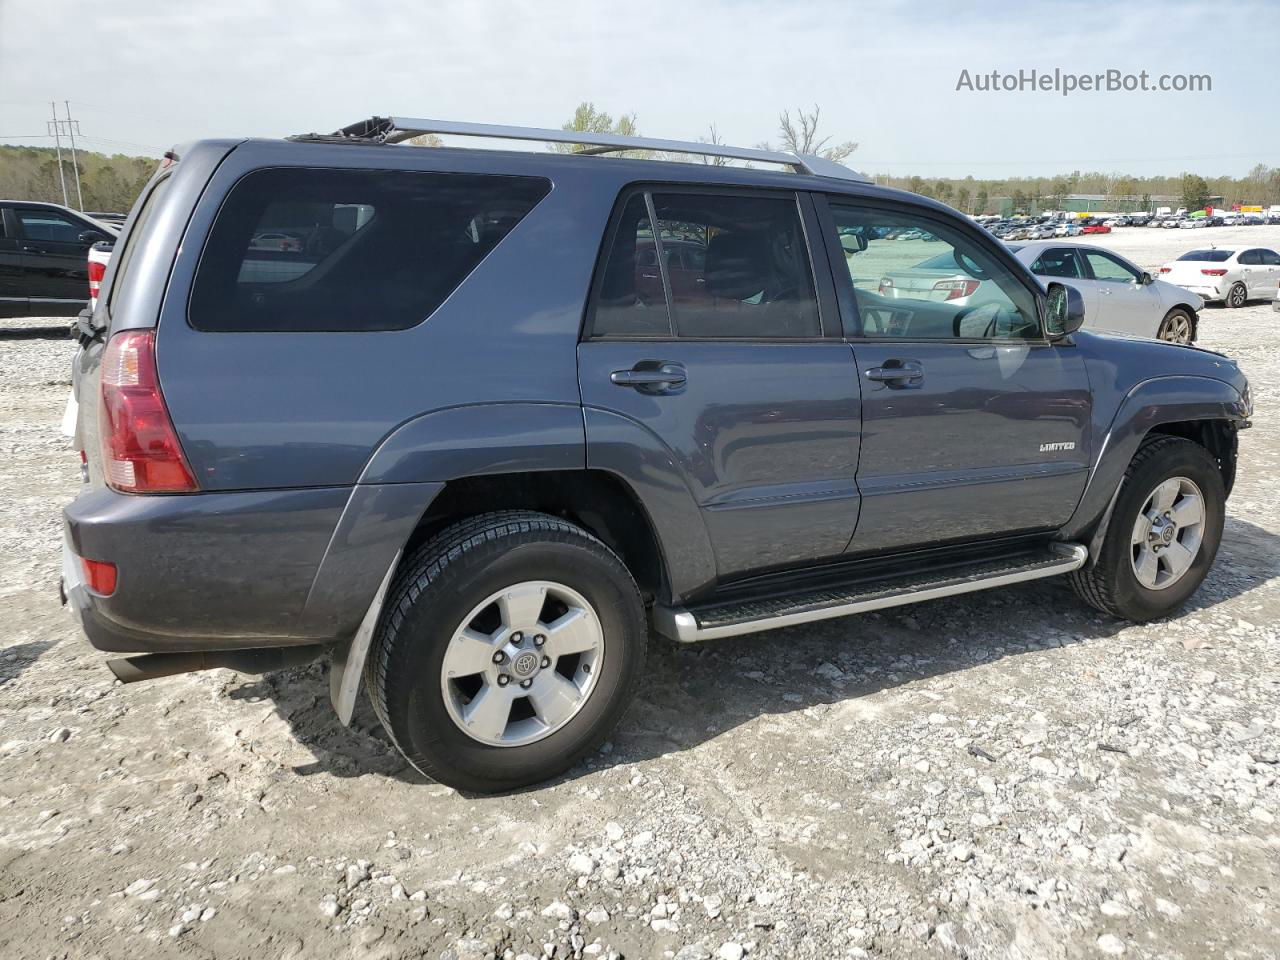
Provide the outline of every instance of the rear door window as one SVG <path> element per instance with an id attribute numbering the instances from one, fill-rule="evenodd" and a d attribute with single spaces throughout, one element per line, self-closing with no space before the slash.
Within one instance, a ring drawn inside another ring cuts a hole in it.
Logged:
<path id="1" fill-rule="evenodd" d="M 377 331 L 405 329 L 424 321 L 550 190 L 550 182 L 541 178 L 375 170 L 273 168 L 256 171 L 239 180 L 222 205 L 205 246 L 192 288 L 189 316 L 193 328 L 225 332 Z"/>
<path id="2" fill-rule="evenodd" d="M 822 337 L 812 267 L 796 198 L 675 192 L 632 195 L 623 209 L 599 283 L 591 329 L 594 336 L 635 337 L 677 337 L 700 339 L 803 339 Z M 648 202 L 656 213 L 657 237 L 651 225 Z"/>

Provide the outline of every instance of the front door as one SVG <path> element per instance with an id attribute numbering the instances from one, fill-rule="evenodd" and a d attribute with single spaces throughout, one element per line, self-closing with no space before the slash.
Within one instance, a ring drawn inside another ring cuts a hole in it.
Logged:
<path id="1" fill-rule="evenodd" d="M 87 253 L 90 243 L 80 239 L 82 234 L 92 232 L 89 226 L 57 211 L 44 208 L 18 206 L 14 211 L 17 220 L 31 314 L 57 316 L 75 313 L 88 303 Z M 98 234 L 98 239 L 105 239 L 105 235 Z"/>
<path id="2" fill-rule="evenodd" d="M 626 198 L 611 230 L 610 252 L 597 280 L 586 338 L 579 347 L 579 374 L 587 425 L 588 465 L 607 457 L 607 423 L 623 422 L 656 439 L 662 463 L 673 464 L 688 494 L 676 489 L 671 496 L 692 496 L 712 547 L 718 577 L 838 556 L 844 551 L 857 519 L 856 474 L 860 425 L 859 388 L 850 348 L 842 339 L 831 300 L 817 295 L 817 279 L 829 290 L 829 277 L 816 278 L 806 237 L 818 229 L 804 199 L 792 193 L 654 188 L 651 196 L 640 190 Z M 660 288 L 644 276 L 655 267 L 662 271 Z"/>
<path id="3" fill-rule="evenodd" d="M 851 552 L 894 550 L 1048 530 L 1065 523 L 1074 510 L 1087 479 L 1090 394 L 1084 363 L 1073 346 L 1052 344 L 1043 337 L 1034 283 L 992 240 L 905 203 L 847 203 L 831 199 L 829 231 L 860 236 L 860 243 L 832 242 L 828 247 L 843 250 L 847 271 L 836 271 L 862 386 L 864 423 L 857 479 L 862 501 Z M 952 276 L 935 279 L 942 263 L 950 263 Z M 925 292 L 913 280 L 927 276 L 934 284 Z"/>
<path id="4" fill-rule="evenodd" d="M 1154 285 L 1141 283 L 1142 270 L 1108 251 L 1081 247 L 1080 251 L 1098 294 L 1098 320 L 1089 324 L 1095 329 L 1108 330 L 1135 336 L 1154 337 L 1164 313 L 1163 301 Z"/>

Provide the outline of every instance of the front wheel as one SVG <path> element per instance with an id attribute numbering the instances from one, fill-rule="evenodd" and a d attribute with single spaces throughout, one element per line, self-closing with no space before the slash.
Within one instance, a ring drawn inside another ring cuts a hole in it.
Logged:
<path id="1" fill-rule="evenodd" d="M 393 587 L 368 660 L 366 678 L 378 716 L 401 753 L 423 774 L 455 788 L 485 793 L 509 790 L 547 779 L 568 768 L 606 739 L 631 701 L 643 669 L 647 636 L 643 605 L 631 575 L 616 554 L 585 530 L 559 518 L 526 510 L 485 514 L 448 528 L 423 546 L 406 562 Z"/>
<path id="2" fill-rule="evenodd" d="M 1095 564 L 1069 575 L 1078 596 L 1101 611 L 1138 623 L 1164 616 L 1181 606 L 1199 588 L 1214 561 L 1223 530 L 1226 492 L 1216 460 L 1200 445 L 1183 438 L 1163 436 L 1145 440 L 1128 468 Z"/>
<path id="3" fill-rule="evenodd" d="M 1161 323 L 1157 333 L 1157 338 L 1163 341 L 1184 344 L 1191 344 L 1194 339 L 1194 323 L 1187 311 L 1177 308 L 1168 313 Z"/>

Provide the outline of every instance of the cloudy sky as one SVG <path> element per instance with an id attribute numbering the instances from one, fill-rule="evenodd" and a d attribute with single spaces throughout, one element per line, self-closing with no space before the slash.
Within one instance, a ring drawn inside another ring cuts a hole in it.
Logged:
<path id="1" fill-rule="evenodd" d="M 826 133 L 861 144 L 850 165 L 872 172 L 998 177 L 1089 170 L 1173 175 L 1187 169 L 1240 175 L 1257 162 L 1280 165 L 1280 114 L 1273 107 L 1275 47 L 1280 31 L 1280 9 L 1273 0 L 1163 0 L 1152 2 L 1024 0 L 977 4 L 920 0 L 651 0 L 623 3 L 606 0 L 359 0 L 218 0 L 212 3 L 139 0 L 0 0 L 0 142 L 44 144 L 49 100 L 69 100 L 90 147 L 156 155 L 172 143 L 209 136 L 276 136 L 332 129 L 376 113 L 559 127 L 582 99 L 615 113 L 635 112 L 644 135 L 696 140 L 714 121 L 724 141 L 750 145 L 775 136 L 778 111 L 819 103 Z M 962 74 L 1031 70 L 1211 75 L 1211 93 L 979 93 L 955 89 Z"/>

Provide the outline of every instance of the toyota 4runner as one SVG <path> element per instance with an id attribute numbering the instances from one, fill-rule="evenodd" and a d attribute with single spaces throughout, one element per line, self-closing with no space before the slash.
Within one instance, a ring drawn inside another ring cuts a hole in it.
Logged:
<path id="1" fill-rule="evenodd" d="M 124 681 L 217 666 L 259 672 L 329 654 L 332 700 L 345 723 L 363 686 L 393 742 L 422 773 L 465 790 L 503 791 L 555 775 L 596 747 L 619 721 L 641 677 L 651 631 L 683 643 L 725 637 L 1063 574 L 1085 601 L 1113 616 L 1142 621 L 1174 612 L 1200 585 L 1216 556 L 1250 398 L 1236 363 L 1196 347 L 1085 333 L 1078 291 L 1038 280 L 987 232 L 940 203 L 873 184 L 825 159 L 724 146 L 381 117 L 324 136 L 193 143 L 169 154 L 127 221 L 92 313 L 81 317 L 76 377 L 84 489 L 65 510 L 64 593 L 95 648 L 132 655 L 110 661 Z M 422 133 L 579 143 L 574 155 L 395 145 Z M 954 265 L 942 281 L 910 267 L 942 257 Z M 754 167 L 681 162 L 710 152 Z"/>

